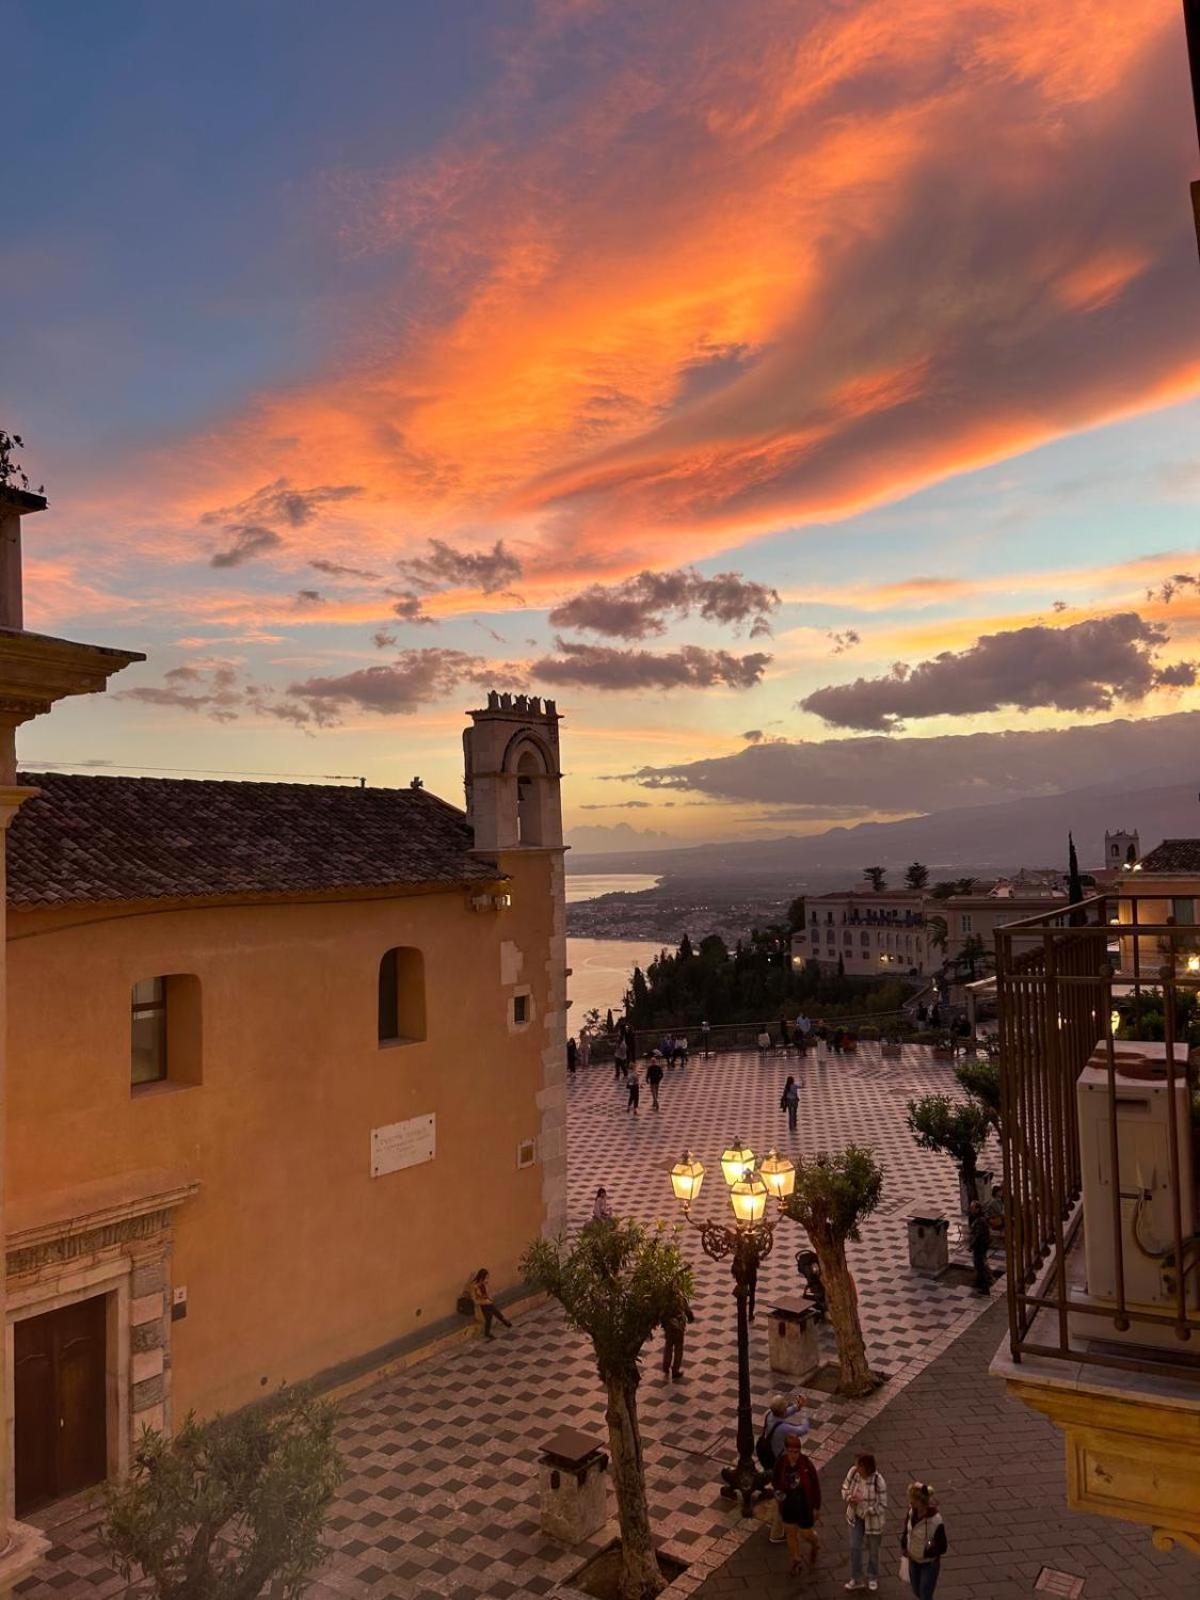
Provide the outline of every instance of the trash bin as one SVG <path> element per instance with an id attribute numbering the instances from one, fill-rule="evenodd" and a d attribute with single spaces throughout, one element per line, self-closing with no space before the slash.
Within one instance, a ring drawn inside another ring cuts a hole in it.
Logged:
<path id="1" fill-rule="evenodd" d="M 948 1221 L 943 1217 L 925 1217 L 915 1216 L 907 1219 L 909 1262 L 915 1270 L 933 1275 L 943 1272 L 949 1264 Z"/>
<path id="2" fill-rule="evenodd" d="M 817 1330 L 817 1315 L 811 1303 L 798 1297 L 780 1297 L 768 1314 L 769 1365 L 771 1369 L 801 1379 L 810 1377 L 820 1364 Z"/>
<path id="3" fill-rule="evenodd" d="M 552 1435 L 542 1447 L 539 1457 L 540 1527 L 545 1534 L 567 1545 L 577 1545 L 600 1531 L 608 1521 L 608 1455 L 596 1440 L 576 1429 L 564 1428 Z"/>

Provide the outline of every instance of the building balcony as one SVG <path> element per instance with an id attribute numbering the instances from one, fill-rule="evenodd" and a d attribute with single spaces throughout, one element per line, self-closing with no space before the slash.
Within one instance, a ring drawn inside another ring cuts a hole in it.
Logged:
<path id="1" fill-rule="evenodd" d="M 1148 1525 L 1160 1549 L 1179 1543 L 1200 1554 L 1200 1098 L 1189 1033 L 1200 977 L 1188 964 L 1189 929 L 1138 921 L 1136 904 L 1122 902 L 1120 944 L 1114 946 L 1109 905 L 1100 897 L 1077 908 L 1077 926 L 1056 927 L 1059 916 L 1025 919 L 996 933 L 1009 1333 L 992 1367 L 1017 1399 L 1046 1415 L 1065 1431 L 1070 1506 Z M 1123 971 L 1120 952 L 1154 949 L 1162 964 Z"/>

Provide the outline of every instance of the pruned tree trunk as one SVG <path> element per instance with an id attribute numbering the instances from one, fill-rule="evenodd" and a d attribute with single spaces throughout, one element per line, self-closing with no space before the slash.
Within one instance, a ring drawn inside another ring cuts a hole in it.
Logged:
<path id="1" fill-rule="evenodd" d="M 606 1379 L 607 1401 L 606 1414 L 612 1462 L 612 1475 L 621 1541 L 620 1600 L 653 1600 L 666 1585 L 652 1543 L 645 1489 L 644 1467 L 636 1404 L 636 1375 L 630 1380 L 615 1376 Z"/>
<path id="2" fill-rule="evenodd" d="M 857 1291 L 847 1262 L 844 1243 L 840 1240 L 823 1242 L 814 1236 L 812 1241 L 819 1258 L 827 1299 L 827 1314 L 835 1336 L 839 1366 L 838 1391 L 847 1396 L 857 1397 L 867 1394 L 879 1386 L 880 1380 L 870 1368 L 859 1319 Z"/>

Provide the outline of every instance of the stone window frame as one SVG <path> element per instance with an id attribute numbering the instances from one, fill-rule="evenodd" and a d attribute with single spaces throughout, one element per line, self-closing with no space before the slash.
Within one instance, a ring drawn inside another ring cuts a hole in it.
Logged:
<path id="1" fill-rule="evenodd" d="M 528 985 L 518 985 L 513 988 L 509 997 L 507 1009 L 507 1026 L 510 1034 L 521 1034 L 529 1030 L 534 1020 L 534 1008 L 532 987 Z M 525 1014 L 523 1020 L 517 1017 L 518 1005 L 523 1000 Z"/>

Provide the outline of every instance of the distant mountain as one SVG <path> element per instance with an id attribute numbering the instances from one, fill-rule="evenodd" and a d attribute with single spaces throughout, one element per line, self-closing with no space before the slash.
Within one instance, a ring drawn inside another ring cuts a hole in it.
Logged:
<path id="1" fill-rule="evenodd" d="M 900 870 L 916 859 L 929 866 L 932 876 L 1012 871 L 1023 865 L 1066 865 L 1068 831 L 1073 832 L 1084 871 L 1102 866 L 1105 829 L 1138 829 L 1144 851 L 1166 837 L 1200 837 L 1200 777 L 1194 781 L 1141 788 L 1139 779 L 1056 794 L 946 810 L 894 822 L 835 827 L 820 834 L 707 845 L 698 848 L 642 851 L 593 857 L 571 853 L 567 859 L 568 871 L 644 872 L 695 879 L 787 873 L 793 875 L 819 869 L 823 880 L 830 870 L 857 872 L 869 863 Z"/>

